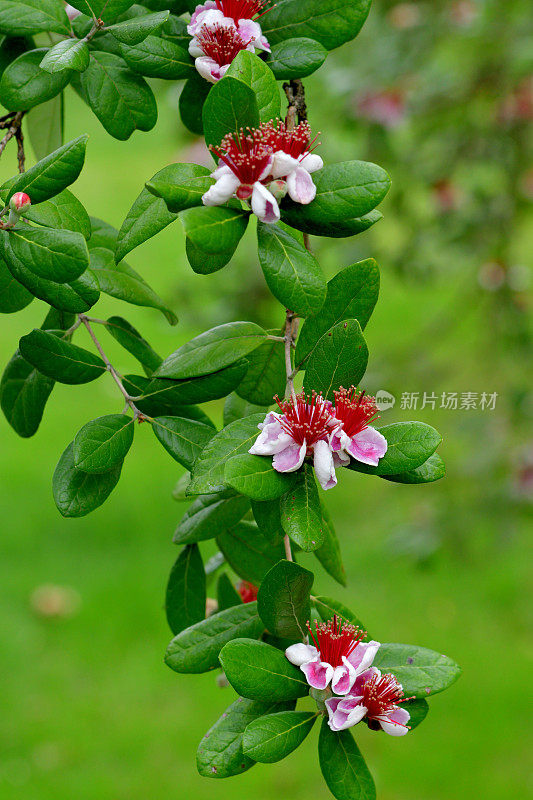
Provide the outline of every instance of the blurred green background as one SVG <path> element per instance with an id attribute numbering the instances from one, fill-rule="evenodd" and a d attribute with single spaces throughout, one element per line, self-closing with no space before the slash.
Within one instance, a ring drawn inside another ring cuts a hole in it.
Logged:
<path id="1" fill-rule="evenodd" d="M 409 487 L 339 470 L 339 487 L 326 496 L 341 540 L 349 583 L 342 591 L 318 568 L 316 584 L 354 609 L 377 639 L 418 643 L 449 654 L 463 666 L 463 677 L 445 695 L 434 697 L 425 725 L 401 740 L 357 729 L 357 738 L 376 779 L 380 800 L 525 799 L 531 791 L 526 768 L 531 647 L 528 638 L 528 531 L 531 527 L 533 468 L 530 299 L 533 177 L 530 130 L 533 107 L 527 1 L 396 3 L 377 1 L 359 39 L 331 55 L 321 73 L 306 80 L 311 125 L 320 131 L 325 161 L 358 158 L 377 161 L 391 173 L 394 187 L 381 208 L 385 218 L 369 232 L 350 240 L 315 240 L 313 244 L 328 275 L 361 258 L 375 255 L 382 269 L 381 298 L 366 333 L 371 355 L 364 389 L 390 391 L 397 400 L 381 421 L 420 419 L 439 428 L 449 475 L 439 484 Z M 140 426 L 120 484 L 103 507 L 85 519 L 63 520 L 51 500 L 51 474 L 60 454 L 84 421 L 122 408 L 110 378 L 86 386 L 55 386 L 39 432 L 32 440 L 20 440 L 0 418 L 1 514 L 3 533 L 0 587 L 3 689 L 0 693 L 0 797 L 38 800 L 136 800 L 191 797 L 195 800 L 225 800 L 236 795 L 258 799 L 328 797 L 315 758 L 316 732 L 288 760 L 221 782 L 198 777 L 193 760 L 199 739 L 234 697 L 231 689 L 218 689 L 214 675 L 178 676 L 163 665 L 163 653 L 170 636 L 163 613 L 164 586 L 175 555 L 171 534 L 185 508 L 170 497 L 181 470 L 155 441 L 148 426 Z M 250 231 L 231 265 L 213 276 L 193 275 L 185 260 L 183 234 L 178 221 L 127 258 L 180 315 L 180 326 L 171 329 L 159 314 L 104 298 L 94 313 L 125 315 L 164 356 L 205 327 L 240 318 L 277 325 L 284 313 L 266 294 Z M 67 139 L 90 132 L 86 166 L 74 189 L 89 211 L 119 226 L 146 179 L 170 161 L 205 159 L 204 148 L 178 125 L 176 85 L 156 84 L 160 113 L 157 128 L 123 143 L 111 139 L 74 93 L 67 91 Z M 21 313 L 3 318 L 0 333 L 1 363 L 7 362 L 21 336 L 44 318 L 44 305 L 36 301 Z M 441 409 L 442 392 L 477 393 L 477 409 Z M 102 332 L 107 350 L 121 372 L 136 371 L 135 363 Z M 15 172 L 15 153 L 10 145 L 0 164 L 2 180 Z M 482 392 L 498 394 L 494 410 L 478 408 Z M 403 394 L 419 393 L 418 409 L 401 407 Z M 435 408 L 422 402 L 424 392 L 436 395 Z M 210 409 L 220 419 L 220 403 Z"/>

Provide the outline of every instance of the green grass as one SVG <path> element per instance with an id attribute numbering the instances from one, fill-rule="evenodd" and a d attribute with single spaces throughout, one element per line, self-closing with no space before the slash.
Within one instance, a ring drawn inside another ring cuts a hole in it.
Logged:
<path id="1" fill-rule="evenodd" d="M 3 551 L 0 585 L 3 683 L 0 698 L 0 797 L 36 800 L 136 800 L 191 797 L 195 800 L 224 800 L 237 794 L 257 800 L 328 798 L 315 758 L 316 732 L 287 760 L 222 783 L 198 777 L 194 761 L 198 740 L 234 697 L 232 689 L 218 689 L 214 675 L 178 676 L 162 663 L 169 636 L 163 613 L 164 586 L 175 555 L 170 536 L 183 510 L 169 495 L 181 470 L 156 442 L 148 425 L 139 427 L 119 485 L 105 506 L 85 519 L 64 521 L 54 507 L 50 479 L 60 453 L 83 423 L 97 415 L 121 410 L 112 382 L 106 376 L 87 387 L 56 386 L 37 437 L 21 441 L 0 418 L 1 508 Z M 485 325 L 489 300 L 479 295 L 473 304 L 454 280 L 418 285 L 401 281 L 383 266 L 382 297 L 367 333 L 371 357 L 367 386 L 395 391 L 499 391 L 500 399 L 496 412 L 388 411 L 383 421 L 414 417 L 436 425 L 446 437 L 442 449 L 450 476 L 435 486 L 405 487 L 346 471 L 327 498 L 342 544 L 349 581 L 347 590 L 338 590 L 320 570 L 316 572 L 320 593 L 334 594 L 357 612 L 377 639 L 417 643 L 447 653 L 462 665 L 464 674 L 456 685 L 431 701 L 430 716 L 417 731 L 401 740 L 357 729 L 357 738 L 376 779 L 380 800 L 500 800 L 526 796 L 526 687 L 530 684 L 527 664 L 525 532 L 528 514 L 510 492 L 522 433 L 515 420 L 508 386 L 521 387 L 526 370 L 519 358 L 507 368 Z M 165 355 L 203 327 L 233 318 L 280 318 L 280 311 L 266 300 L 255 258 L 251 265 L 242 246 L 235 263 L 213 277 L 193 276 L 183 256 L 183 238 L 178 221 L 128 259 L 175 308 L 183 323 L 173 330 L 157 313 L 102 300 L 97 314 L 122 313 Z M 176 96 L 161 94 L 161 120 L 155 130 L 122 143 L 110 139 L 70 92 L 68 137 L 87 130 L 91 134 L 86 168 L 74 189 L 91 212 L 119 225 L 144 180 L 168 162 L 185 158 L 185 140 L 175 138 Z M 50 583 L 73 588 L 81 598 L 79 610 L 69 619 L 46 619 L 34 613 L 29 599 L 36 587 Z M 41 322 L 45 307 L 37 302 L 18 315 L 4 317 L 0 335 L 0 361 L 7 361 L 22 334 Z M 322 244 L 319 251 L 330 275 L 342 264 L 373 253 L 371 240 L 362 236 L 355 245 Z M 135 366 L 108 337 L 105 345 L 124 372 Z M 13 152 L 2 159 L 2 175 L 8 177 Z M 325 108 L 317 113 L 317 125 L 327 125 Z"/>

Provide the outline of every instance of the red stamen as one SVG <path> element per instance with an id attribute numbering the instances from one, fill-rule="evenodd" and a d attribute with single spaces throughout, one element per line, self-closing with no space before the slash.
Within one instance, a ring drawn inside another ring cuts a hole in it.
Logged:
<path id="1" fill-rule="evenodd" d="M 261 16 L 269 10 L 264 8 L 267 0 L 215 0 L 218 10 L 222 12 L 224 16 L 232 18 L 236 22 L 241 19 L 252 19 L 256 16 Z"/>
<path id="2" fill-rule="evenodd" d="M 277 395 L 274 399 L 284 415 L 279 421 L 283 429 L 300 445 L 306 442 L 308 448 L 320 440 L 327 439 L 331 432 L 330 420 L 332 420 L 331 403 L 314 392 L 309 396 L 302 392 L 296 396 L 296 404 L 292 399 L 281 401 Z"/>
<path id="3" fill-rule="evenodd" d="M 258 589 L 255 585 L 247 581 L 244 580 L 239 583 L 238 588 L 238 592 L 243 602 L 244 603 L 248 603 L 253 601 L 257 599 Z"/>
<path id="4" fill-rule="evenodd" d="M 293 130 L 287 130 L 286 123 L 280 120 L 276 124 L 273 120 L 261 126 L 262 137 L 264 142 L 272 147 L 274 152 L 280 150 L 288 154 L 297 159 L 304 154 L 311 152 L 319 144 L 315 144 L 318 135 L 311 139 L 311 126 L 306 122 L 302 122 Z"/>
<path id="5" fill-rule="evenodd" d="M 342 657 L 348 657 L 366 636 L 366 631 L 362 631 L 359 627 L 339 621 L 336 615 L 326 623 L 317 624 L 316 620 L 314 632 L 308 622 L 307 625 L 312 641 L 319 652 L 321 661 L 329 664 L 334 667 L 343 665 Z"/>
<path id="6" fill-rule="evenodd" d="M 356 388 L 352 386 L 348 391 L 342 387 L 337 391 L 334 392 L 335 398 L 335 416 L 343 425 L 344 432 L 351 437 L 364 430 L 370 422 L 378 418 L 378 409 L 375 402 L 375 398 L 365 395 L 364 391 L 359 393 Z"/>
<path id="7" fill-rule="evenodd" d="M 360 691 L 363 698 L 363 704 L 368 710 L 366 716 L 370 719 L 374 719 L 382 716 L 392 711 L 398 705 L 414 698 L 405 698 L 402 686 L 392 674 L 384 674 L 379 677 L 375 674 L 363 684 Z"/>
<path id="8" fill-rule="evenodd" d="M 212 152 L 216 154 L 222 162 L 228 166 L 243 184 L 250 186 L 261 178 L 272 157 L 272 150 L 256 138 L 257 129 L 248 129 L 226 135 L 218 148 L 211 146 Z"/>
<path id="9" fill-rule="evenodd" d="M 201 48 L 205 55 L 211 58 L 220 66 L 231 64 L 235 57 L 248 46 L 249 41 L 244 41 L 236 29 L 227 27 L 217 24 L 210 27 L 204 24 L 196 36 L 198 45 Z"/>

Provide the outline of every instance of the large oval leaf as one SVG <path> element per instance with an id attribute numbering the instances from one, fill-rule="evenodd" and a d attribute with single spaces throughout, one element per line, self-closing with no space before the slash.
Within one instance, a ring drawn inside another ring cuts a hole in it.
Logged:
<path id="1" fill-rule="evenodd" d="M 119 464 L 106 473 L 98 474 L 89 474 L 77 469 L 74 462 L 73 443 L 71 443 L 63 453 L 55 469 L 52 483 L 54 499 L 57 507 L 61 514 L 66 517 L 81 517 L 90 513 L 104 503 L 120 479 L 122 464 Z"/>
<path id="2" fill-rule="evenodd" d="M 268 631 L 277 636 L 289 639 L 304 639 L 307 635 L 307 624 L 310 619 L 310 591 L 313 586 L 314 574 L 293 562 L 282 560 L 269 571 L 263 580 L 258 592 L 258 612 Z"/>
<path id="3" fill-rule="evenodd" d="M 300 0 L 281 0 L 272 7 L 262 20 L 262 28 L 271 45 L 295 37 L 308 37 L 319 42 L 329 50 L 333 49 L 356 37 L 365 21 L 370 9 L 371 0 L 353 0 L 346 2 L 339 0 L 309 0 L 303 5 Z"/>
<path id="4" fill-rule="evenodd" d="M 374 782 L 364 759 L 349 730 L 334 732 L 330 730 L 327 718 L 323 718 L 319 739 L 319 759 L 321 770 L 329 790 L 337 800 L 376 800 L 376 791 Z"/>
<path id="5" fill-rule="evenodd" d="M 9 64 L 3 72 L 0 82 L 0 102 L 10 111 L 26 110 L 45 102 L 59 94 L 69 82 L 73 72 L 67 69 L 53 74 L 40 69 L 40 63 L 48 48 L 38 48 L 24 53 Z"/>
<path id="6" fill-rule="evenodd" d="M 206 576 L 203 561 L 197 544 L 192 544 L 183 548 L 175 562 L 171 571 L 166 589 L 165 606 L 167 620 L 173 634 L 177 634 L 196 623 L 204 619 L 206 607 Z"/>
<path id="7" fill-rule="evenodd" d="M 204 134 L 207 145 L 219 145 L 225 134 L 236 132 L 242 128 L 253 127 L 258 127 L 260 121 L 259 116 L 259 111 L 254 91 L 240 80 L 232 77 L 225 77 L 213 86 L 204 104 L 202 113 Z"/>
<path id="8" fill-rule="evenodd" d="M 196 459 L 215 432 L 211 426 L 199 421 L 178 417 L 160 417 L 152 419 L 152 428 L 156 437 L 171 456 L 190 471 Z"/>
<path id="9" fill-rule="evenodd" d="M 329 331 L 320 338 L 307 362 L 304 383 L 304 387 L 307 392 L 315 391 L 330 400 L 334 400 L 334 391 L 342 387 L 349 389 L 352 385 L 357 386 L 365 372 L 368 360 L 368 349 L 359 324 L 358 320 L 348 320 L 338 323 Z"/>
<path id="10" fill-rule="evenodd" d="M 301 671 L 289 662 L 282 651 L 266 643 L 242 638 L 229 642 L 220 653 L 220 662 L 229 681 L 235 690 L 241 695 L 252 699 L 265 701 L 269 700 L 277 702 L 296 699 L 308 695 L 309 687 Z"/>
<path id="11" fill-rule="evenodd" d="M 311 730 L 319 714 L 311 712 L 284 711 L 265 715 L 249 723 L 244 734 L 243 741 L 244 753 L 256 762 L 265 763 L 274 763 L 284 758 L 296 749 L 304 740 Z"/>
<path id="12" fill-rule="evenodd" d="M 378 428 L 387 441 L 387 450 L 377 467 L 370 467 L 352 459 L 348 467 L 356 471 L 383 476 L 402 474 L 416 469 L 425 463 L 433 453 L 442 440 L 441 435 L 431 426 L 421 422 L 399 422 Z"/>
<path id="13" fill-rule="evenodd" d="M 224 473 L 224 479 L 225 483 L 244 495 L 254 500 L 263 501 L 273 500 L 284 495 L 288 490 L 292 495 L 292 488 L 297 479 L 296 473 L 279 473 L 273 469 L 271 458 L 252 455 L 245 453 L 231 457 L 226 463 Z"/>
<path id="14" fill-rule="evenodd" d="M 124 460 L 132 444 L 134 435 L 133 419 L 123 414 L 111 414 L 94 419 L 82 427 L 74 439 L 74 460 L 77 468 L 88 473 L 100 473 L 108 471 Z"/>
<path id="15" fill-rule="evenodd" d="M 304 550 L 310 552 L 316 550 L 322 546 L 326 533 L 326 527 L 324 521 L 313 469 L 310 464 L 306 464 L 296 473 L 297 477 L 295 484 L 283 497 L 280 504 L 281 520 L 284 532 L 299 546 Z"/>
<path id="16" fill-rule="evenodd" d="M 21 354 L 30 363 L 41 372 L 51 378 L 62 383 L 75 385 L 89 382 L 101 376 L 108 368 L 99 356 L 60 337 L 62 332 L 57 332 L 57 336 L 53 332 L 34 329 L 31 333 L 21 338 L 19 344 Z"/>
<path id="17" fill-rule="evenodd" d="M 393 643 L 381 644 L 373 664 L 383 672 L 390 672 L 394 674 L 402 685 L 406 697 L 422 698 L 444 691 L 458 679 L 461 673 L 461 669 L 451 658 L 429 649 L 412 645 Z"/>
<path id="18" fill-rule="evenodd" d="M 56 230 L 49 228 L 35 228 L 24 225 L 20 225 L 8 231 L 8 242 L 5 255 L 9 258 L 12 253 L 25 267 L 40 277 L 58 283 L 63 283 L 75 280 L 81 276 L 89 266 L 89 255 L 85 239 L 80 233 L 66 230 Z"/>
<path id="19" fill-rule="evenodd" d="M 244 520 L 217 537 L 217 544 L 224 555 L 227 562 L 240 577 L 258 586 L 262 581 L 269 570 L 280 560 L 284 557 L 284 549 L 282 541 L 272 542 L 271 538 L 264 536 L 252 522 Z"/>
<path id="20" fill-rule="evenodd" d="M 182 544 L 201 541 L 214 538 L 228 529 L 236 525 L 249 510 L 250 504 L 248 498 L 238 495 L 230 497 L 222 497 L 217 494 L 198 497 L 189 507 L 182 518 L 174 534 L 173 543 Z"/>
<path id="21" fill-rule="evenodd" d="M 258 108 L 260 122 L 265 122 L 279 118 L 281 114 L 280 101 L 280 92 L 273 73 L 269 66 L 258 56 L 247 50 L 242 50 L 231 63 L 226 75 L 238 79 L 253 90 Z"/>

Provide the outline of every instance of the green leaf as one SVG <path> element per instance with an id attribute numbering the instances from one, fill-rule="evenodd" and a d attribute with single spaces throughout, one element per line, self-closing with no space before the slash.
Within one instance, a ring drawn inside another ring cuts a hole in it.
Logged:
<path id="1" fill-rule="evenodd" d="M 277 80 L 288 80 L 306 77 L 316 71 L 323 63 L 327 56 L 327 50 L 316 40 L 304 37 L 298 37 L 279 42 L 272 47 L 266 62 Z"/>
<path id="2" fill-rule="evenodd" d="M 186 209 L 179 215 L 187 237 L 191 243 L 209 256 L 214 255 L 221 255 L 224 262 L 222 266 L 230 260 L 246 230 L 249 214 L 242 211 L 221 207 L 214 207 L 200 206 Z"/>
<path id="3" fill-rule="evenodd" d="M 152 91 L 144 79 L 136 73 L 131 71 L 122 59 L 114 54 L 100 51 L 91 51 L 89 66 L 74 83 L 75 88 L 79 89 L 83 98 L 93 111 L 107 132 L 115 138 L 121 140 L 127 140 L 135 130 L 148 131 L 155 126 L 157 119 L 157 105 Z"/>
<path id="4" fill-rule="evenodd" d="M 259 260 L 268 286 L 273 294 L 286 308 L 303 317 L 318 313 L 323 306 L 326 295 L 326 282 L 319 264 L 313 255 L 289 233 L 279 226 L 258 223 L 258 250 Z"/>
<path id="5" fill-rule="evenodd" d="M 101 291 L 116 298 L 135 305 L 154 308 L 160 310 L 172 325 L 177 324 L 177 318 L 173 312 L 151 288 L 138 273 L 125 263 L 115 264 L 113 253 L 103 247 L 90 248 L 90 267 L 96 278 Z"/>
<path id="6" fill-rule="evenodd" d="M 179 111 L 182 122 L 188 130 L 197 135 L 203 135 L 203 108 L 206 100 L 212 88 L 212 84 L 204 79 L 194 70 L 190 78 L 186 81 L 179 98 Z"/>
<path id="7" fill-rule="evenodd" d="M 139 43 L 133 46 L 126 44 L 120 44 L 120 53 L 132 71 L 146 77 L 168 80 L 178 80 L 190 77 L 194 69 L 194 63 L 186 49 L 171 41 L 150 35 Z"/>
<path id="8" fill-rule="evenodd" d="M 224 369 L 206 376 L 175 381 L 160 379 L 147 380 L 138 376 L 126 376 L 125 384 L 129 383 L 126 387 L 131 395 L 141 395 L 142 399 L 135 401 L 138 408 L 149 416 L 179 416 L 178 410 L 184 406 L 189 406 L 196 403 L 203 403 L 226 396 L 242 377 L 246 369 L 246 362 L 242 360 Z"/>
<path id="9" fill-rule="evenodd" d="M 4 71 L 0 80 L 0 103 L 9 111 L 27 110 L 47 101 L 59 94 L 68 83 L 72 75 L 72 70 L 65 70 L 52 74 L 41 69 L 40 64 L 43 57 L 47 51 L 47 48 L 39 48 L 24 53 L 9 64 Z"/>
<path id="10" fill-rule="evenodd" d="M 156 437 L 171 456 L 190 471 L 199 454 L 215 433 L 212 427 L 201 422 L 178 417 L 165 417 L 161 416 L 153 419 L 152 424 L 153 431 Z"/>
<path id="11" fill-rule="evenodd" d="M 434 453 L 420 466 L 403 473 L 394 475 L 383 475 L 385 479 L 393 482 L 407 484 L 422 484 L 436 481 L 444 477 L 446 473 L 445 465 L 443 460 L 438 454 Z"/>
<path id="12" fill-rule="evenodd" d="M 92 231 L 88 245 L 90 250 L 98 248 L 104 248 L 114 252 L 118 236 L 118 230 L 106 222 L 98 218 L 91 216 L 90 219 Z"/>
<path id="13" fill-rule="evenodd" d="M 223 421 L 224 427 L 237 420 L 254 414 L 261 413 L 266 414 L 268 408 L 250 403 L 239 397 L 236 393 L 232 392 L 225 399 Z M 246 358 L 245 362 L 249 361 Z"/>
<path id="14" fill-rule="evenodd" d="M 254 91 L 243 83 L 242 81 L 232 77 L 226 77 L 214 85 L 205 101 L 202 114 L 204 135 L 207 145 L 219 145 L 225 134 L 236 132 L 242 128 L 253 127 L 258 127 L 260 121 L 258 105 Z"/>
<path id="15" fill-rule="evenodd" d="M 52 47 L 47 52 L 40 63 L 41 69 L 51 74 L 63 71 L 69 69 L 83 72 L 89 66 L 89 49 L 86 42 L 75 39 L 67 39 L 59 42 Z"/>
<path id="16" fill-rule="evenodd" d="M 37 33 L 49 31 L 68 35 L 70 31 L 70 25 L 63 3 L 58 0 L 0 0 L 0 32 L 12 36 L 26 36 Z"/>
<path id="17" fill-rule="evenodd" d="M 282 540 L 274 544 L 271 539 L 264 536 L 252 522 L 242 521 L 217 537 L 217 545 L 223 553 L 228 563 L 240 577 L 258 586 L 262 581 L 269 570 L 285 555 Z"/>
<path id="18" fill-rule="evenodd" d="M 253 700 L 278 702 L 296 699 L 308 695 L 309 687 L 301 671 L 289 662 L 283 652 L 268 644 L 241 638 L 229 642 L 220 653 L 220 662 L 228 680 L 239 694 Z"/>
<path id="19" fill-rule="evenodd" d="M 274 763 L 284 758 L 300 746 L 311 730 L 318 715 L 316 712 L 299 712 L 290 710 L 264 715 L 249 723 L 244 733 L 243 740 L 243 748 L 245 755 L 257 762 L 264 763 Z"/>
<path id="20" fill-rule="evenodd" d="M 375 657 L 373 664 L 383 672 L 392 672 L 402 685 L 406 697 L 425 698 L 430 695 L 444 691 L 458 679 L 461 673 L 461 669 L 451 658 L 429 649 L 412 645 L 393 643 L 386 643 L 381 645 Z"/>
<path id="21" fill-rule="evenodd" d="M 101 474 L 87 474 L 76 468 L 74 461 L 74 443 L 71 443 L 63 453 L 55 469 L 52 483 L 54 499 L 58 509 L 64 517 L 79 517 L 87 515 L 103 504 L 117 484 L 121 475 L 122 464 L 119 464 L 109 471 Z"/>
<path id="22" fill-rule="evenodd" d="M 310 464 L 305 464 L 304 468 L 294 473 L 297 477 L 296 483 L 283 497 L 280 504 L 282 526 L 285 533 L 304 550 L 308 552 L 316 550 L 322 546 L 325 538 L 325 525 L 313 469 Z"/>
<path id="23" fill-rule="evenodd" d="M 365 21 L 370 9 L 371 0 L 357 0 L 347 3 L 340 0 L 308 0 L 303 7 L 300 0 L 280 0 L 261 21 L 263 32 L 272 45 L 294 37 L 308 37 L 317 41 L 329 50 L 336 48 L 356 37 Z"/>
<path id="24" fill-rule="evenodd" d="M 204 619 L 206 607 L 206 576 L 200 551 L 196 543 L 184 547 L 175 562 L 171 570 L 166 590 L 165 606 L 167 620 L 174 636 L 194 624 Z"/>
<path id="25" fill-rule="evenodd" d="M 247 50 L 242 50 L 231 63 L 226 75 L 238 79 L 254 91 L 260 122 L 267 122 L 281 116 L 280 93 L 273 73 L 269 66 L 258 56 Z"/>
<path id="26" fill-rule="evenodd" d="M 276 636 L 292 639 L 304 639 L 307 634 L 306 626 L 311 617 L 310 602 L 310 592 L 314 578 L 313 573 L 293 562 L 282 560 L 269 571 L 263 580 L 259 589 L 257 601 L 259 614 L 268 631 Z"/>
<path id="27" fill-rule="evenodd" d="M 237 361 L 258 347 L 266 339 L 267 335 L 265 331 L 253 322 L 240 321 L 223 324 L 199 335 L 185 344 L 167 358 L 155 373 L 155 377 L 181 379 L 205 375 L 221 369 Z"/>
<path id="28" fill-rule="evenodd" d="M 112 25 L 108 26 L 107 30 L 120 42 L 128 45 L 133 46 L 145 40 L 148 35 L 156 33 L 163 25 L 169 17 L 169 11 L 161 11 L 151 14 L 142 14 Z"/>
<path id="29" fill-rule="evenodd" d="M 228 497 L 222 497 L 218 494 L 213 495 L 203 495 L 194 500 L 183 516 L 174 534 L 173 542 L 177 544 L 191 543 L 213 538 L 237 524 L 247 512 L 250 506 L 248 498 L 239 495 Z"/>
<path id="30" fill-rule="evenodd" d="M 337 324 L 319 339 L 307 362 L 304 383 L 305 390 L 309 392 L 314 391 L 333 401 L 335 390 L 342 386 L 347 389 L 358 384 L 365 372 L 368 360 L 368 349 L 358 320 L 346 320 Z"/>
<path id="31" fill-rule="evenodd" d="M 34 328 L 32 332 L 22 337 L 19 343 L 20 352 L 25 359 L 46 376 L 65 384 L 80 384 L 89 382 L 99 377 L 108 370 L 100 357 L 60 337 L 62 332 L 56 335 L 52 332 Z"/>
<path id="32" fill-rule="evenodd" d="M 4 261 L 0 258 L 0 313 L 13 313 L 21 310 L 31 303 L 34 298 L 32 294 L 14 278 Z"/>
<path id="33" fill-rule="evenodd" d="M 217 583 L 217 595 L 218 609 L 221 611 L 242 604 L 242 599 L 225 571 L 220 576 Z"/>
<path id="34" fill-rule="evenodd" d="M 319 548 L 314 551 L 314 554 L 327 572 L 342 586 L 346 586 L 346 575 L 341 556 L 340 545 L 333 524 L 330 514 L 324 506 L 321 507 L 324 534 L 325 534 L 323 543 Z"/>
<path id="35" fill-rule="evenodd" d="M 203 250 L 196 245 L 188 238 L 186 238 L 186 256 L 189 263 L 194 272 L 198 274 L 211 274 L 223 268 L 233 257 L 234 251 L 224 251 L 217 253 L 209 253 Z"/>
<path id="36" fill-rule="evenodd" d="M 179 673 L 196 674 L 211 670 L 218 666 L 220 650 L 231 640 L 241 636 L 253 638 L 259 637 L 263 630 L 263 625 L 257 613 L 257 602 L 251 602 L 216 613 L 179 633 L 170 643 L 166 651 L 165 662 L 170 668 Z"/>
<path id="37" fill-rule="evenodd" d="M 318 745 L 320 767 L 329 790 L 337 800 L 376 800 L 376 791 L 374 782 L 363 757 L 349 730 L 334 732 L 329 728 L 327 718 L 323 718 Z"/>
<path id="38" fill-rule="evenodd" d="M 401 474 L 414 470 L 424 464 L 433 453 L 442 440 L 441 436 L 432 426 L 419 422 L 400 422 L 384 426 L 378 429 L 387 440 L 387 450 L 377 467 L 370 467 L 352 459 L 348 467 L 355 471 L 384 476 Z"/>
<path id="39" fill-rule="evenodd" d="M 15 268 L 17 262 L 21 261 L 28 269 L 39 277 L 58 283 L 63 283 L 75 280 L 81 276 L 89 266 L 89 256 L 85 238 L 79 233 L 66 230 L 56 230 L 49 228 L 36 228 L 20 224 L 16 227 L 7 231 L 8 237 L 4 252 L 7 263 L 11 263 L 14 257 Z"/>
<path id="40" fill-rule="evenodd" d="M 224 478 L 225 483 L 244 495 L 255 500 L 274 500 L 289 491 L 293 491 L 291 487 L 296 483 L 296 473 L 279 473 L 273 469 L 271 458 L 244 453 L 232 457 L 225 463 Z"/>
<path id="41" fill-rule="evenodd" d="M 219 719 L 210 729 L 203 738 L 198 748 L 197 755 L 197 766 L 199 774 L 205 777 L 218 778 L 224 778 L 240 774 L 254 766 L 255 761 L 243 753 L 243 735 L 248 725 L 254 721 L 274 711 L 289 708 L 294 704 L 253 701 L 238 697 L 226 710 Z"/>
<path id="42" fill-rule="evenodd" d="M 24 438 L 32 437 L 37 431 L 43 415 L 45 406 L 54 385 L 54 381 L 43 375 L 24 359 L 18 349 L 5 368 L 0 384 L 0 405 L 7 420 L 18 435 Z"/>
<path id="43" fill-rule="evenodd" d="M 158 367 L 162 360 L 160 356 L 155 352 L 149 344 L 133 326 L 128 321 L 121 317 L 113 316 L 107 319 L 106 326 L 106 330 L 132 355 L 143 365 L 149 374 Z"/>
<path id="44" fill-rule="evenodd" d="M 65 332 L 70 329 L 76 320 L 75 314 L 58 310 L 52 307 L 50 307 L 42 324 L 40 329 L 47 330 L 60 330 Z"/>
<path id="45" fill-rule="evenodd" d="M 119 16 L 128 10 L 132 4 L 132 0 L 75 0 L 70 4 L 83 13 L 91 17 L 101 18 L 108 24 L 112 22 Z"/>
<path id="46" fill-rule="evenodd" d="M 202 205 L 202 196 L 211 185 L 210 172 L 206 167 L 197 164 L 180 163 L 169 165 L 155 175 L 146 183 L 146 187 L 150 194 L 162 199 L 166 204 L 170 212 L 176 213 L 192 207 Z"/>
<path id="47" fill-rule="evenodd" d="M 402 704 L 403 708 L 409 712 L 410 718 L 408 724 L 411 731 L 424 721 L 429 711 L 429 706 L 425 699 L 419 699 L 415 700 L 412 700 Z"/>
<path id="48" fill-rule="evenodd" d="M 31 206 L 29 210 L 24 212 L 24 219 L 31 221 L 46 228 L 62 229 L 79 233 L 88 241 L 91 234 L 91 223 L 87 212 L 82 204 L 69 190 L 65 189 L 54 197 L 35 206 Z"/>
<path id="49" fill-rule="evenodd" d="M 235 391 L 238 395 L 249 402 L 259 406 L 269 406 L 276 395 L 283 396 L 285 391 L 286 375 L 284 343 L 273 340 L 268 340 L 247 356 L 249 366 L 245 376 Z M 269 331 L 269 333 L 279 334 L 279 331 Z"/>
<path id="50" fill-rule="evenodd" d="M 317 217 L 312 213 L 310 219 L 304 215 L 300 216 L 292 214 L 293 209 L 292 205 L 288 212 L 284 217 L 287 222 L 290 218 L 290 225 L 300 231 L 317 236 L 336 238 L 347 238 L 364 232 L 377 222 L 381 220 L 383 216 L 376 208 L 364 215 L 342 220 L 338 219 L 334 221 L 322 220 Z"/>
<path id="51" fill-rule="evenodd" d="M 133 419 L 123 414 L 111 414 L 94 419 L 82 427 L 75 437 L 73 453 L 76 468 L 87 473 L 103 473 L 122 463 L 132 444 L 134 435 Z"/>
<path id="52" fill-rule="evenodd" d="M 265 537 L 274 542 L 278 542 L 284 535 L 281 523 L 280 506 L 280 501 L 277 499 L 272 501 L 251 501 L 252 513 L 260 531 Z"/>
<path id="53" fill-rule="evenodd" d="M 63 143 L 64 123 L 64 112 L 63 92 L 50 100 L 31 109 L 25 118 L 27 132 L 36 158 L 41 159 L 60 147 Z"/>
<path id="54" fill-rule="evenodd" d="M 224 476 L 225 462 L 231 457 L 248 451 L 259 434 L 257 425 L 264 420 L 264 414 L 254 414 L 242 419 L 236 420 L 217 433 L 204 449 L 195 463 L 192 480 L 188 490 L 188 494 L 207 494 L 219 491 L 225 487 Z"/>
<path id="55" fill-rule="evenodd" d="M 364 631 L 366 629 L 362 622 L 353 612 L 340 602 L 328 597 L 322 596 L 316 596 L 312 598 L 313 604 L 319 614 L 321 619 L 326 622 L 333 618 L 335 615 L 347 623 L 358 627 Z M 364 640 L 366 641 L 370 638 L 367 632 Z"/>
<path id="56" fill-rule="evenodd" d="M 5 199 L 6 205 L 15 192 L 24 191 L 29 195 L 33 204 L 41 203 L 59 194 L 77 179 L 83 166 L 88 135 L 83 135 L 72 140 L 48 155 L 24 173 L 20 174 L 14 181 L 10 180 L 2 186 L 2 189 L 9 188 Z"/>
<path id="57" fill-rule="evenodd" d="M 339 272 L 328 282 L 326 299 L 319 314 L 307 318 L 302 326 L 295 351 L 295 363 L 300 364 L 314 348 L 320 338 L 339 322 L 350 319 L 357 319 L 363 331 L 378 300 L 380 280 L 379 269 L 374 259 L 370 258 L 347 267 Z"/>
<path id="58" fill-rule="evenodd" d="M 282 219 L 291 226 L 303 230 L 307 230 L 307 226 L 316 224 L 320 225 L 341 223 L 366 214 L 372 210 L 383 200 L 390 186 L 390 178 L 384 169 L 372 163 L 360 161 L 349 161 L 328 165 L 313 174 L 313 180 L 317 190 L 316 198 L 308 205 L 297 204 L 286 198 L 282 205 Z"/>

